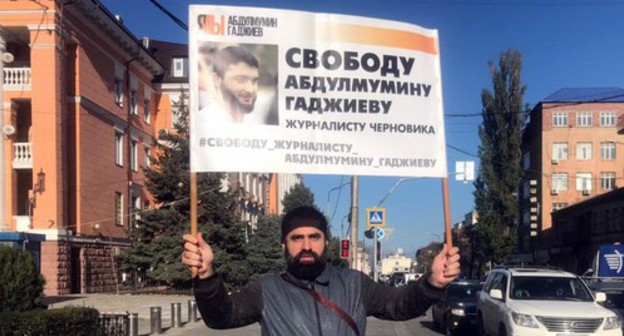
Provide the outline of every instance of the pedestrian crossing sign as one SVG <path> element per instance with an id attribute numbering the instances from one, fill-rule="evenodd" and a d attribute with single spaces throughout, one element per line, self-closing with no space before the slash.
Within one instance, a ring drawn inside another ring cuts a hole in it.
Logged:
<path id="1" fill-rule="evenodd" d="M 386 209 L 384 208 L 367 208 L 367 216 L 366 214 L 367 222 L 367 228 L 369 229 L 375 227 L 380 228 L 384 228 L 386 224 Z"/>

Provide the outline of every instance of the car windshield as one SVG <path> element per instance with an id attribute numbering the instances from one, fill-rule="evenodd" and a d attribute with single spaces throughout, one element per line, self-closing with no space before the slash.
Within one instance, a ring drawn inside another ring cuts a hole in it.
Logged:
<path id="1" fill-rule="evenodd" d="M 477 301 L 477 294 L 482 287 L 478 285 L 450 285 L 447 290 L 447 296 L 449 301 Z"/>
<path id="2" fill-rule="evenodd" d="M 510 291 L 510 298 L 518 300 L 552 300 L 559 301 L 563 300 L 574 301 L 593 301 L 593 297 L 579 278 L 563 277 L 513 276 Z"/>

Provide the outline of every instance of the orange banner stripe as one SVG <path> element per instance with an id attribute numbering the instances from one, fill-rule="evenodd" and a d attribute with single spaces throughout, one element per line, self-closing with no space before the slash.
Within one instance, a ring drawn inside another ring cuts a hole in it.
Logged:
<path id="1" fill-rule="evenodd" d="M 417 33 L 391 29 L 371 27 L 351 24 L 331 24 L 322 27 L 320 32 L 318 32 L 324 41 L 333 42 L 345 42 L 361 44 L 382 46 L 419 51 L 426 53 L 435 55 L 439 53 L 437 42 L 436 38 L 425 36 Z"/>

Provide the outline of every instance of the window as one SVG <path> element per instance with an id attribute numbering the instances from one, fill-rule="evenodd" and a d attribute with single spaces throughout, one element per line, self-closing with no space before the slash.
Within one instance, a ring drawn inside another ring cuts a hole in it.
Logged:
<path id="1" fill-rule="evenodd" d="M 569 204 L 565 203 L 553 203 L 552 206 L 552 210 L 553 212 L 566 207 Z"/>
<path id="2" fill-rule="evenodd" d="M 123 194 L 116 191 L 115 196 L 115 224 L 118 226 L 123 226 Z"/>
<path id="3" fill-rule="evenodd" d="M 144 145 L 144 167 L 148 168 L 151 164 L 151 160 L 150 155 L 151 151 L 151 147 Z"/>
<path id="4" fill-rule="evenodd" d="M 616 143 L 614 142 L 601 142 L 600 147 L 601 145 L 601 159 L 604 160 L 615 160 L 616 158 Z"/>
<path id="5" fill-rule="evenodd" d="M 141 198 L 138 196 L 132 196 L 133 212 L 133 226 L 137 228 L 137 221 L 141 219 Z"/>
<path id="6" fill-rule="evenodd" d="M 568 143 L 553 143 L 553 147 L 552 158 L 559 161 L 568 159 Z"/>
<path id="7" fill-rule="evenodd" d="M 118 106 L 122 107 L 123 105 L 123 89 L 122 80 L 116 78 L 114 86 L 115 94 L 115 102 Z"/>
<path id="8" fill-rule="evenodd" d="M 568 125 L 568 113 L 566 112 L 556 112 L 554 113 L 553 114 L 553 127 L 564 127 Z"/>
<path id="9" fill-rule="evenodd" d="M 591 160 L 592 158 L 592 143 L 590 142 L 579 142 L 578 144 L 577 142 L 576 155 L 578 160 Z"/>
<path id="10" fill-rule="evenodd" d="M 180 78 L 181 77 L 188 77 L 188 58 L 186 57 L 174 57 L 172 63 L 173 61 L 172 72 L 172 77 Z"/>
<path id="11" fill-rule="evenodd" d="M 132 140 L 131 145 L 131 160 L 130 164 L 133 171 L 138 171 L 138 142 L 134 140 Z"/>
<path id="12" fill-rule="evenodd" d="M 615 126 L 616 124 L 616 113 L 614 112 L 600 112 L 600 125 L 609 127 L 610 126 Z"/>
<path id="13" fill-rule="evenodd" d="M 552 176 L 552 186 L 553 190 L 558 190 L 556 191 L 564 190 L 568 190 L 568 174 L 566 173 L 554 173 Z"/>
<path id="14" fill-rule="evenodd" d="M 601 172 L 600 179 L 601 190 L 611 190 L 615 189 L 616 185 L 616 173 L 614 172 Z"/>
<path id="15" fill-rule="evenodd" d="M 138 103 L 137 99 L 138 99 L 137 95 L 137 91 L 133 90 L 130 93 L 130 113 L 133 115 L 138 115 L 138 106 L 137 108 Z"/>
<path id="16" fill-rule="evenodd" d="M 584 191 L 586 190 L 591 191 L 592 189 L 592 173 L 577 173 L 576 176 L 576 190 L 579 191 Z"/>
<path id="17" fill-rule="evenodd" d="M 150 101 L 149 99 L 145 99 L 143 102 L 144 118 L 144 122 L 148 124 L 150 123 L 151 112 L 150 107 L 151 109 Z"/>
<path id="18" fill-rule="evenodd" d="M 530 154 L 529 152 L 525 152 L 522 157 L 523 167 L 525 169 L 529 169 L 530 167 Z"/>
<path id="19" fill-rule="evenodd" d="M 115 134 L 115 161 L 117 165 L 122 166 L 123 166 L 123 144 L 124 140 L 123 137 L 123 133 L 116 131 Z"/>
<path id="20" fill-rule="evenodd" d="M 578 112 L 577 115 L 577 126 L 580 127 L 588 127 L 592 126 L 592 113 L 590 112 Z"/>

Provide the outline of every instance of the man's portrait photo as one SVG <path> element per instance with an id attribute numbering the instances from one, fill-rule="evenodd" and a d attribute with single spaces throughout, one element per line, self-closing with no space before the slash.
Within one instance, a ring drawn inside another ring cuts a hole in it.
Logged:
<path id="1" fill-rule="evenodd" d="M 274 125 L 279 124 L 277 101 L 277 45 L 219 44 L 206 42 L 199 45 L 198 54 L 198 86 L 199 108 L 198 122 L 203 123 L 257 124 Z"/>

